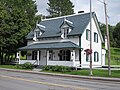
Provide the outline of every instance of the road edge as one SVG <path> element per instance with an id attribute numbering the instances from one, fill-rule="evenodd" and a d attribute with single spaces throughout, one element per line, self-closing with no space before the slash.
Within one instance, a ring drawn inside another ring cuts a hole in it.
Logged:
<path id="1" fill-rule="evenodd" d="M 16 72 L 25 73 L 38 74 L 45 75 L 56 76 L 63 77 L 76 78 L 87 79 L 92 80 L 96 80 L 109 81 L 120 82 L 120 78 L 116 78 L 102 77 L 97 77 L 93 76 L 95 77 L 91 76 L 86 76 L 76 75 L 62 74 L 51 73 L 43 72 L 34 71 L 24 70 L 11 69 L 5 68 L 0 68 L 0 70 L 7 71 Z"/>

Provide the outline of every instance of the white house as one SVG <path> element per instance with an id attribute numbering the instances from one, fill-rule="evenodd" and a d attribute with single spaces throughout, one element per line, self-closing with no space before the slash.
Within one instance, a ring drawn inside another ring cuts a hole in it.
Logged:
<path id="1" fill-rule="evenodd" d="M 26 62 L 30 62 L 34 64 L 41 65 L 60 65 L 73 67 L 80 66 L 84 68 L 85 67 L 89 67 L 90 61 L 90 54 L 88 54 L 87 50 L 89 50 L 90 46 L 90 13 L 85 13 L 81 14 L 76 14 L 65 16 L 48 19 L 46 19 L 37 24 L 35 29 L 28 34 L 26 40 L 27 38 L 27 46 L 19 48 L 19 51 L 24 50 L 26 50 L 28 54 L 27 59 L 28 60 L 19 60 L 19 63 L 22 64 Z M 92 16 L 92 63 L 93 67 L 100 67 L 104 65 L 105 63 L 105 52 L 106 51 L 102 50 L 103 37 L 102 37 L 98 21 L 95 13 L 93 11 Z"/>

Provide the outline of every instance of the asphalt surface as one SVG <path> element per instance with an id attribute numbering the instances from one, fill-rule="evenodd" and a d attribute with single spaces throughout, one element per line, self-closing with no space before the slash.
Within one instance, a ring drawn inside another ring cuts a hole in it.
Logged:
<path id="1" fill-rule="evenodd" d="M 0 70 L 0 90 L 120 90 L 120 82 L 109 81 L 105 81 L 89 79 L 75 78 L 69 77 L 65 77 L 55 76 L 39 74 L 29 73 L 14 72 L 8 71 Z"/>

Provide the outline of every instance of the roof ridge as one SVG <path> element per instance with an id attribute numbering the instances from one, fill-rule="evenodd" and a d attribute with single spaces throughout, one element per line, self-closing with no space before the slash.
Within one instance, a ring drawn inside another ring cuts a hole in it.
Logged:
<path id="1" fill-rule="evenodd" d="M 80 13 L 74 14 L 63 16 L 51 18 L 42 20 L 41 22 L 46 21 L 53 20 L 61 18 L 69 17 L 81 15 L 88 14 L 90 14 L 90 12 L 86 12 L 88 13 Z M 92 13 L 94 13 L 93 11 Z"/>

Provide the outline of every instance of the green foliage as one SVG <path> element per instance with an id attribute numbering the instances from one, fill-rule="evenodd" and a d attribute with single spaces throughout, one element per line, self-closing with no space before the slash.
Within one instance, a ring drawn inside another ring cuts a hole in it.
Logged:
<path id="1" fill-rule="evenodd" d="M 120 48 L 120 21 L 116 26 L 113 33 L 114 43 L 115 43 L 114 46 Z"/>
<path id="2" fill-rule="evenodd" d="M 56 66 L 58 65 L 55 66 L 47 65 L 43 67 L 43 70 L 47 71 L 60 72 L 70 72 L 71 71 L 71 67 L 63 66 Z"/>
<path id="3" fill-rule="evenodd" d="M 3 53 L 7 53 L 7 55 L 10 55 L 12 52 L 12 54 L 16 52 L 19 47 L 26 45 L 25 38 L 25 37 L 28 33 L 35 25 L 35 14 L 37 11 L 37 10 L 36 6 L 35 1 L 31 0 L 1 0 L 0 3 L 0 58 L 1 62 L 3 60 L 2 57 Z"/>
<path id="4" fill-rule="evenodd" d="M 114 41 L 113 36 L 114 26 L 108 25 L 109 29 L 110 44 L 112 46 L 114 46 Z M 105 37 L 106 33 L 106 25 L 101 23 L 100 26 L 101 31 L 103 38 Z"/>
<path id="5" fill-rule="evenodd" d="M 31 62 L 27 62 L 23 64 L 18 64 L 15 66 L 19 69 L 33 69 L 34 68 L 33 64 L 29 63 Z"/>
<path id="6" fill-rule="evenodd" d="M 16 65 L 0 65 L 0 68 L 5 68 L 16 69 Z"/>
<path id="7" fill-rule="evenodd" d="M 120 65 L 120 48 L 115 48 L 111 47 L 110 49 L 111 53 L 111 65 Z M 108 65 L 108 54 L 106 54 L 106 65 Z"/>
<path id="8" fill-rule="evenodd" d="M 47 3 L 49 7 L 48 7 L 47 11 L 49 12 L 51 16 L 56 17 L 60 16 L 69 15 L 74 13 L 74 9 L 73 11 L 74 6 L 72 2 L 69 0 L 49 0 L 49 3 Z"/>

